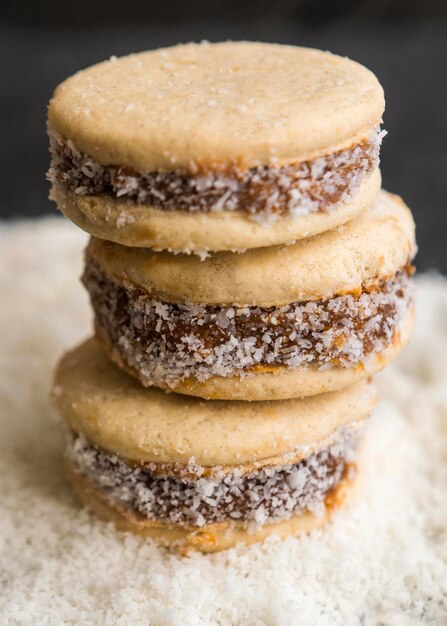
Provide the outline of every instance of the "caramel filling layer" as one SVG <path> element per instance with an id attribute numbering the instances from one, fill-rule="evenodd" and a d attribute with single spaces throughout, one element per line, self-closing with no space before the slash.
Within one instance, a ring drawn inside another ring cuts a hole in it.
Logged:
<path id="1" fill-rule="evenodd" d="M 179 525 L 201 527 L 207 524 L 232 520 L 261 524 L 309 511 L 318 514 L 323 512 L 325 500 L 348 472 L 354 469 L 353 461 L 359 438 L 359 432 L 346 427 L 337 432 L 327 447 L 294 464 L 263 467 L 247 474 L 240 467 L 226 473 L 220 468 L 214 468 L 212 477 L 205 476 L 197 478 L 163 475 L 155 469 L 155 464 L 140 466 L 133 465 L 117 456 L 95 448 L 79 435 L 70 436 L 67 443 L 66 454 L 75 471 L 87 477 L 110 500 L 130 509 L 143 518 Z M 185 476 L 190 473 L 186 467 Z"/>
<path id="2" fill-rule="evenodd" d="M 89 156 L 80 152 L 71 141 L 67 141 L 50 132 L 50 143 L 52 159 L 48 175 L 49 180 L 79 195 L 107 194 L 141 204 L 146 204 L 160 209 L 196 212 L 234 211 L 241 212 L 258 221 L 273 221 L 282 215 L 295 217 L 321 211 L 326 212 L 355 196 L 364 178 L 377 168 L 379 161 L 380 144 L 383 134 L 376 129 L 371 136 L 348 148 L 310 160 L 284 166 L 260 166 L 247 169 L 235 164 L 224 168 L 202 169 L 192 166 L 190 171 L 182 170 L 151 172 L 138 172 L 123 166 L 102 165 Z"/>
<path id="3" fill-rule="evenodd" d="M 406 268 L 390 279 L 357 295 L 342 295 L 325 301 L 292 303 L 278 308 L 204 306 L 192 303 L 182 304 L 166 303 L 152 298 L 137 288 L 118 284 L 109 279 L 91 258 L 87 258 L 83 281 L 89 293 L 94 311 L 97 332 L 117 350 L 124 363 L 135 371 L 144 385 L 175 385 L 181 379 L 192 377 L 202 381 L 213 376 L 227 377 L 248 373 L 260 367 L 285 366 L 292 368 L 314 366 L 324 369 L 335 366 L 355 367 L 381 352 L 391 344 L 406 314 L 412 298 L 411 267 Z"/>

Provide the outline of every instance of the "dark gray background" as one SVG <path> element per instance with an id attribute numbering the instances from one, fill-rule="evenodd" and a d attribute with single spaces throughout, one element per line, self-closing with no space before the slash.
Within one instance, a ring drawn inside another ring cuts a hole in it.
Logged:
<path id="1" fill-rule="evenodd" d="M 48 162 L 45 122 L 47 101 L 58 82 L 77 70 L 108 57 L 184 41 L 199 40 L 249 39 L 295 44 L 327 49 L 362 62 L 376 73 L 385 89 L 387 103 L 384 124 L 389 133 L 383 144 L 382 163 L 384 187 L 403 196 L 414 212 L 418 228 L 419 255 L 417 263 L 420 269 L 437 268 L 447 273 L 446 235 L 447 215 L 445 204 L 447 188 L 447 41 L 446 2 L 433 0 L 416 2 L 382 1 L 298 1 L 288 0 L 243 2 L 214 0 L 209 2 L 164 0 L 140 2 L 136 0 L 54 2 L 5 2 L 0 9 L 0 62 L 2 79 L 0 86 L 1 152 L 2 190 L 0 216 L 8 218 L 37 215 L 57 211 L 47 199 L 48 187 L 44 175 Z"/>

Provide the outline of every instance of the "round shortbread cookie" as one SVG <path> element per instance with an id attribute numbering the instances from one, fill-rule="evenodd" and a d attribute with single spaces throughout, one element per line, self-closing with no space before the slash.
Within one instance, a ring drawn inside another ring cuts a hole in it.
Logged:
<path id="1" fill-rule="evenodd" d="M 398 196 L 382 191 L 373 206 L 342 227 L 290 245 L 256 249 L 237 254 L 226 252 L 215 253 L 203 261 L 194 256 L 153 251 L 149 249 L 125 247 L 115 243 L 93 238 L 87 252 L 106 275 L 115 282 L 134 286 L 154 297 L 166 302 L 177 303 L 191 302 L 212 305 L 258 306 L 262 307 L 279 306 L 292 302 L 326 300 L 336 295 L 359 292 L 362 288 L 374 286 L 393 276 L 404 267 L 415 251 L 414 222 L 410 211 Z"/>
<path id="2" fill-rule="evenodd" d="M 48 110 L 49 128 L 74 143 L 77 149 L 88 154 L 101 164 L 114 164 L 145 172 L 191 167 L 191 163 L 204 164 L 240 162 L 247 166 L 298 161 L 350 145 L 380 123 L 384 107 L 383 91 L 375 76 L 358 63 L 326 52 L 298 47 L 248 42 L 227 42 L 216 44 L 190 44 L 136 54 L 98 64 L 74 75 L 56 89 Z"/>
<path id="3" fill-rule="evenodd" d="M 350 478 L 343 478 L 335 489 L 326 497 L 324 510 L 318 516 L 307 511 L 299 515 L 294 515 L 287 519 L 259 526 L 255 525 L 247 526 L 240 522 L 230 521 L 206 525 L 201 528 L 187 528 L 170 524 L 165 524 L 152 520 L 145 519 L 137 515 L 130 510 L 112 502 L 85 477 L 75 472 L 68 463 L 67 469 L 70 481 L 81 502 L 90 509 L 102 520 L 113 523 L 118 530 L 135 533 L 146 539 L 152 539 L 164 547 L 186 554 L 195 551 L 210 553 L 230 548 L 239 543 L 250 544 L 262 541 L 271 535 L 284 538 L 310 532 L 327 524 L 336 510 L 347 505 L 355 494 L 356 481 Z"/>
<path id="4" fill-rule="evenodd" d="M 380 188 L 380 171 L 376 169 L 362 181 L 355 196 L 341 203 L 334 210 L 313 212 L 295 217 L 285 216 L 267 225 L 254 220 L 244 213 L 226 210 L 201 213 L 182 211 L 168 211 L 145 204 L 136 204 L 104 194 L 92 195 L 80 195 L 72 192 L 59 185 L 53 185 L 51 195 L 61 212 L 78 226 L 95 237 L 134 247 L 147 247 L 174 252 L 193 252 L 199 255 L 209 251 L 241 251 L 254 248 L 293 243 L 298 240 L 316 235 L 344 224 L 367 209 L 373 202 Z"/>
<path id="5" fill-rule="evenodd" d="M 200 466 L 243 466 L 247 470 L 267 464 L 283 463 L 286 454 L 288 462 L 295 462 L 326 445 L 328 440 L 337 430 L 351 424 L 356 428 L 371 412 L 375 403 L 375 394 L 371 384 L 361 383 L 339 392 L 320 395 L 312 398 L 260 403 L 209 401 L 144 388 L 132 378 L 118 369 L 107 359 L 94 340 L 89 340 L 65 355 L 57 367 L 53 392 L 56 404 L 62 417 L 75 432 L 80 433 L 93 445 L 132 461 L 187 465 L 192 458 Z"/>
<path id="6" fill-rule="evenodd" d="M 325 52 L 290 46 L 245 42 L 190 45 L 146 52 L 95 65 L 67 79 L 56 90 L 48 108 L 48 125 L 52 162 L 47 176 L 53 182 L 52 197 L 68 217 L 92 235 L 128 245 L 203 255 L 206 251 L 239 250 L 290 243 L 341 225 L 368 207 L 380 188 L 379 157 L 382 135 L 379 128 L 384 107 L 383 90 L 373 74 L 357 63 Z"/>

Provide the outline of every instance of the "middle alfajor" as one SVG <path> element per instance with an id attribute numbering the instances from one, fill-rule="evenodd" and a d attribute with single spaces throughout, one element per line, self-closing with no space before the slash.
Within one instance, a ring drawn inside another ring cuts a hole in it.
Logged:
<path id="1" fill-rule="evenodd" d="M 218 253 L 202 262 L 196 257 L 122 246 L 93 238 L 87 250 L 84 283 L 89 291 L 94 311 L 97 338 L 112 360 L 147 386 L 154 386 L 190 395 L 216 399 L 269 400 L 303 397 L 343 388 L 367 377 L 381 369 L 396 356 L 409 337 L 412 324 L 411 260 L 415 248 L 413 219 L 409 210 L 397 196 L 381 192 L 375 204 L 358 218 L 339 228 L 287 246 L 251 250 L 242 254 Z"/>
<path id="2" fill-rule="evenodd" d="M 370 384 L 363 382 L 341 391 L 304 399 L 261 403 L 206 401 L 144 388 L 109 362 L 94 341 L 90 340 L 64 356 L 56 372 L 54 394 L 58 408 L 68 427 L 66 454 L 69 476 L 80 498 L 104 519 L 112 521 L 120 528 L 151 538 L 168 547 L 182 549 L 194 548 L 206 552 L 227 548 L 238 542 L 252 543 L 272 534 L 286 536 L 308 531 L 325 523 L 334 509 L 342 505 L 354 482 L 364 426 L 375 403 L 375 394 Z"/>

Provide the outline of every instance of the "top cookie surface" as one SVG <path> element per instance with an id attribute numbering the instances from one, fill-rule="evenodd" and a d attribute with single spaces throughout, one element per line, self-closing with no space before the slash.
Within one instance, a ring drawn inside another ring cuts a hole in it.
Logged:
<path id="1" fill-rule="evenodd" d="M 379 124 L 384 108 L 383 90 L 373 74 L 358 63 L 326 52 L 298 47 L 248 42 L 227 42 L 216 44 L 190 44 L 136 54 L 104 62 L 79 72 L 61 84 L 56 90 L 49 106 L 49 127 L 74 143 L 78 149 L 90 155 L 100 163 L 128 166 L 140 171 L 168 170 L 191 167 L 194 163 L 205 167 L 232 161 L 250 165 L 291 162 L 333 151 L 336 147 L 350 144 Z"/>
<path id="2" fill-rule="evenodd" d="M 294 245 L 255 249 L 241 254 L 218 252 L 201 262 L 198 257 L 139 248 L 131 248 L 103 240 L 93 238 L 88 248 L 88 255 L 108 277 L 119 283 L 132 285 L 163 301 L 177 303 L 192 302 L 211 305 L 263 306 L 279 306 L 292 302 L 325 299 L 373 286 L 391 277 L 404 267 L 415 251 L 414 222 L 410 211 L 399 197 L 382 191 L 373 206 L 357 218 L 341 227 L 298 242 Z"/>
<path id="3" fill-rule="evenodd" d="M 338 392 L 328 393 L 310 398 L 255 403 L 202 400 L 145 388 L 113 365 L 92 339 L 64 355 L 56 370 L 54 393 L 56 404 L 64 420 L 77 432 L 81 433 L 93 444 L 129 460 L 140 462 L 173 463 L 188 464 L 192 457 L 197 464 L 207 467 L 258 463 L 262 464 L 287 454 L 295 458 L 306 456 L 313 447 L 319 448 L 338 429 L 361 421 L 369 415 L 375 404 L 375 392 L 369 384 L 361 383 Z"/>

